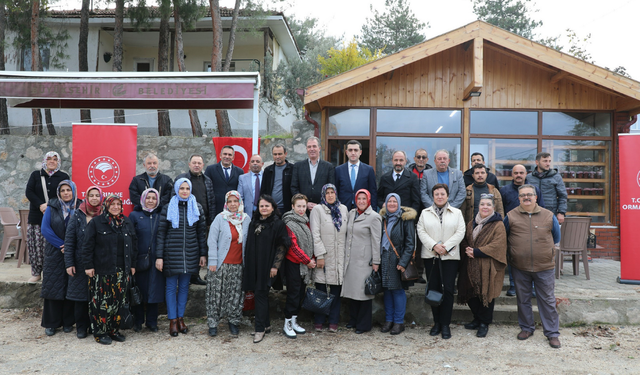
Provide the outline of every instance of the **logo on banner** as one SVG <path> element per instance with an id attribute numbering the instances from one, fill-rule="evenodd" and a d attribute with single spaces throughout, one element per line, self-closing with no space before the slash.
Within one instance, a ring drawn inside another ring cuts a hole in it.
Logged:
<path id="1" fill-rule="evenodd" d="M 89 164 L 88 173 L 89 180 L 98 187 L 109 187 L 115 184 L 120 176 L 120 169 L 118 163 L 112 158 L 108 156 L 100 156 L 95 159 Z"/>
<path id="2" fill-rule="evenodd" d="M 246 150 L 244 147 L 237 145 L 232 145 L 232 149 L 233 148 L 235 152 L 238 152 L 243 155 L 244 159 L 244 163 L 241 168 L 244 168 L 249 160 L 247 151 Z"/>
<path id="3" fill-rule="evenodd" d="M 639 171 L 636 178 L 636 181 L 640 188 L 640 171 Z"/>

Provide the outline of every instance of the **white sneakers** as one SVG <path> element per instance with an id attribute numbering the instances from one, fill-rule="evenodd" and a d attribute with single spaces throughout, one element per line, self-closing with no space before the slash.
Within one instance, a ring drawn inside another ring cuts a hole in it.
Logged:
<path id="1" fill-rule="evenodd" d="M 297 316 L 292 316 L 291 321 L 291 326 L 297 335 L 298 334 L 305 334 L 306 332 L 306 330 L 302 327 L 297 324 Z"/>
<path id="2" fill-rule="evenodd" d="M 283 331 L 284 335 L 288 338 L 294 339 L 297 337 L 296 332 L 293 328 L 292 326 L 292 322 L 293 318 L 291 319 L 285 319 L 285 321 Z"/>

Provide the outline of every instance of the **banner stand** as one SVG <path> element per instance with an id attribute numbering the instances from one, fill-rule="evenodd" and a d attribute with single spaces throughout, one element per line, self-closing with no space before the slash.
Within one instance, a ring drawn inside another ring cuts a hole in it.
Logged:
<path id="1" fill-rule="evenodd" d="M 640 149 L 640 134 L 619 134 L 618 140 L 619 150 L 619 176 L 620 210 L 620 277 L 617 279 L 618 283 L 640 285 L 640 237 L 638 229 L 638 222 L 640 222 L 640 163 L 638 163 L 638 149 Z"/>
<path id="2" fill-rule="evenodd" d="M 640 285 L 640 281 L 638 280 L 624 280 L 619 277 L 618 276 L 616 281 L 621 284 L 627 284 L 636 285 Z"/>

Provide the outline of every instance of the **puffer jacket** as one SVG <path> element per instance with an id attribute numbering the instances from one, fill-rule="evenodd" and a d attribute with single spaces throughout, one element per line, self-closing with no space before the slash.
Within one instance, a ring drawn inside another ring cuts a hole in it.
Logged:
<path id="1" fill-rule="evenodd" d="M 47 209 L 49 211 L 49 225 L 43 225 L 43 235 L 47 241 L 45 246 L 41 295 L 42 298 L 53 300 L 64 300 L 66 296 L 68 274 L 66 272 L 64 256 L 60 248 L 64 242 L 66 230 L 66 225 L 59 200 L 57 198 L 49 201 Z M 56 242 L 57 246 L 52 245 Z"/>
<path id="2" fill-rule="evenodd" d="M 104 213 L 93 218 L 87 225 L 85 229 L 85 236 L 82 248 L 81 259 L 85 269 L 94 269 L 97 275 L 114 275 L 117 271 L 117 253 L 118 233 L 109 223 Z M 124 237 L 124 272 L 129 273 L 131 268 L 135 268 L 137 255 L 137 238 L 134 227 L 128 217 L 124 216 L 121 230 Z"/>
<path id="3" fill-rule="evenodd" d="M 197 274 L 200 269 L 199 263 L 202 256 L 207 256 L 206 229 L 206 220 L 204 220 L 204 212 L 202 206 L 198 203 L 198 208 L 201 219 L 189 226 L 187 220 L 187 202 L 179 202 L 178 208 L 180 220 L 178 228 L 173 228 L 171 223 L 167 219 L 168 205 L 164 206 L 161 211 L 156 246 L 156 259 L 163 259 L 163 274 L 167 277 L 185 273 L 192 274 Z"/>
<path id="4" fill-rule="evenodd" d="M 391 290 L 402 289 L 406 289 L 414 283 L 412 282 L 402 281 L 400 271 L 396 269 L 398 264 L 405 269 L 414 255 L 416 241 L 415 220 L 417 217 L 417 212 L 413 209 L 409 207 L 401 207 L 402 213 L 400 219 L 395 222 L 388 234 L 391 242 L 395 248 L 396 253 L 391 246 L 386 251 L 381 245 L 381 262 L 380 266 L 383 286 Z M 386 213 L 386 207 L 379 212 L 383 219 L 381 233 L 381 239 L 383 243 L 386 237 L 385 230 L 387 224 Z"/>
<path id="5" fill-rule="evenodd" d="M 75 214 L 70 220 L 66 230 L 64 260 L 66 268 L 75 267 L 75 276 L 68 277 L 67 292 L 66 299 L 74 301 L 89 301 L 88 290 L 88 281 L 83 264 L 81 260 L 81 251 L 85 236 L 85 230 L 87 225 L 86 214 L 80 210 L 76 210 Z"/>
<path id="6" fill-rule="evenodd" d="M 541 193 L 544 198 L 544 207 L 553 212 L 554 215 L 567 212 L 567 194 L 565 185 L 562 178 L 558 173 L 556 169 L 551 169 L 543 174 L 541 178 L 535 175 L 536 173 L 531 173 L 526 176 L 529 183 L 539 188 Z"/>
<path id="7" fill-rule="evenodd" d="M 207 198 L 207 205 L 209 213 L 206 221 L 209 227 L 215 219 L 216 206 L 215 199 L 213 184 L 212 180 L 206 175 L 202 173 L 204 180 L 206 190 Z M 177 176 L 175 180 L 180 180 L 178 179 L 185 178 L 191 180 L 192 174 L 188 171 Z M 175 190 L 172 190 L 171 196 L 175 195 Z"/>
<path id="8" fill-rule="evenodd" d="M 324 271 L 319 269 L 314 269 L 314 281 L 318 283 L 334 285 L 342 285 L 344 278 L 344 263 L 348 213 L 345 205 L 340 205 L 340 210 L 342 217 L 342 222 L 340 231 L 338 231 L 333 223 L 331 214 L 329 208 L 324 205 L 319 204 L 312 209 L 310 216 L 310 227 L 314 243 L 314 256 L 318 259 L 324 259 L 325 263 Z"/>

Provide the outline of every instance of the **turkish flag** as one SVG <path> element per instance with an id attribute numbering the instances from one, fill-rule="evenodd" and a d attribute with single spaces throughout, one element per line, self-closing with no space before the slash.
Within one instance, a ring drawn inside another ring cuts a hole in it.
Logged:
<path id="1" fill-rule="evenodd" d="M 72 163 L 73 181 L 77 184 L 78 198 L 83 200 L 87 189 L 94 185 L 100 187 L 104 196 L 112 193 L 121 196 L 125 215 L 129 214 L 134 206 L 130 200 L 128 187 L 136 174 L 137 125 L 133 124 L 72 124 L 72 133 L 73 155 Z"/>
<path id="2" fill-rule="evenodd" d="M 252 147 L 252 138 L 228 137 L 212 137 L 217 159 L 219 160 L 221 151 L 224 146 L 231 146 L 235 150 L 235 154 L 233 164 L 243 169 L 246 174 L 249 170 Z M 258 141 L 258 153 L 260 152 L 259 139 Z"/>

